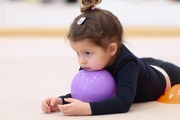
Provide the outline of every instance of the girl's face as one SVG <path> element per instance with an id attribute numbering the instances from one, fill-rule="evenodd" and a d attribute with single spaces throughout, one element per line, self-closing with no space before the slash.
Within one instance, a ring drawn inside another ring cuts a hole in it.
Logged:
<path id="1" fill-rule="evenodd" d="M 104 49 L 94 44 L 93 43 L 86 40 L 82 41 L 79 41 L 75 42 L 70 40 L 70 44 L 73 50 L 77 53 L 78 61 L 81 67 L 86 70 L 91 71 L 96 70 L 100 70 L 104 68 L 112 63 L 112 59 L 114 55 L 114 53 L 112 56 L 112 52 L 111 52 L 108 50 L 105 51 Z"/>

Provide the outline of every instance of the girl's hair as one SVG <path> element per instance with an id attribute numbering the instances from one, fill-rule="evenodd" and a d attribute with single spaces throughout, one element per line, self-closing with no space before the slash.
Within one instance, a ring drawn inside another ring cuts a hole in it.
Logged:
<path id="1" fill-rule="evenodd" d="M 75 41 L 73 42 L 79 41 L 88 40 L 96 45 L 101 47 L 104 49 L 106 49 L 110 43 L 116 43 L 118 47 L 118 49 L 121 48 L 122 43 L 123 29 L 121 24 L 117 17 L 115 16 L 110 12 L 109 11 L 97 8 L 95 8 L 95 5 L 99 4 L 103 0 L 82 0 L 82 5 L 81 10 L 82 14 L 75 18 L 75 19 L 72 24 L 71 23 L 70 29 L 67 35 L 67 38 L 71 41 Z"/>

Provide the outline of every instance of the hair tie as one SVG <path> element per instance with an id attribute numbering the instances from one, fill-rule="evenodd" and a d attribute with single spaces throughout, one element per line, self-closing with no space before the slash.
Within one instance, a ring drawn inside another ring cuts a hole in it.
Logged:
<path id="1" fill-rule="evenodd" d="M 91 7 L 92 10 L 96 9 L 96 5 L 92 6 L 94 7 Z"/>

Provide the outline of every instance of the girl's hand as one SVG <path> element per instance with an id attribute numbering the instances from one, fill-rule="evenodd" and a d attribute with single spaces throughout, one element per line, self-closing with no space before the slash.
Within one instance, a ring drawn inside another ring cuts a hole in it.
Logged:
<path id="1" fill-rule="evenodd" d="M 59 105 L 63 104 L 62 103 L 62 99 L 60 98 L 50 97 L 52 98 L 48 98 L 42 101 L 42 106 L 41 104 L 42 111 L 46 112 L 44 113 L 49 113 L 54 112 L 60 109 L 56 106 Z"/>
<path id="2" fill-rule="evenodd" d="M 64 100 L 67 102 L 69 102 L 69 104 L 62 105 L 58 105 L 59 110 L 65 115 L 72 116 L 78 116 L 87 115 L 91 115 L 92 113 L 91 114 L 91 109 L 89 103 L 83 102 L 79 100 L 71 98 L 65 98 Z"/>

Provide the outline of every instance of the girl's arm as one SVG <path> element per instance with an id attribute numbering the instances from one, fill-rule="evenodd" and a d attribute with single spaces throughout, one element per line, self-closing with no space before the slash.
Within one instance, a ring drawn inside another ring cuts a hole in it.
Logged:
<path id="1" fill-rule="evenodd" d="M 121 66 L 119 70 L 115 71 L 116 77 L 117 81 L 116 85 L 117 89 L 115 97 L 110 99 L 99 102 L 91 102 L 90 104 L 92 112 L 92 115 L 112 114 L 117 113 L 121 113 L 128 112 L 134 100 L 136 92 L 137 82 L 138 71 L 137 64 L 134 62 L 129 62 L 127 63 L 126 63 L 122 66 Z"/>
<path id="2" fill-rule="evenodd" d="M 74 99 L 65 99 L 68 98 L 72 98 L 70 93 L 64 96 L 60 96 L 62 99 L 64 105 L 60 106 L 59 105 L 59 109 L 63 109 L 63 106 L 64 106 L 64 109 L 70 108 L 72 107 L 77 109 L 71 109 L 71 113 L 65 113 L 63 114 L 70 115 L 99 115 L 108 114 L 121 113 L 128 112 L 134 100 L 136 92 L 137 82 L 138 71 L 137 68 L 137 64 L 133 62 L 129 62 L 131 63 L 127 63 L 122 66 L 121 69 L 117 70 L 114 74 L 116 74 L 117 78 L 116 77 L 117 81 L 116 86 L 117 87 L 116 96 L 113 98 L 106 100 L 98 102 L 93 102 L 87 103 Z M 83 113 L 79 114 L 80 112 L 77 111 L 84 111 L 86 114 Z"/>

